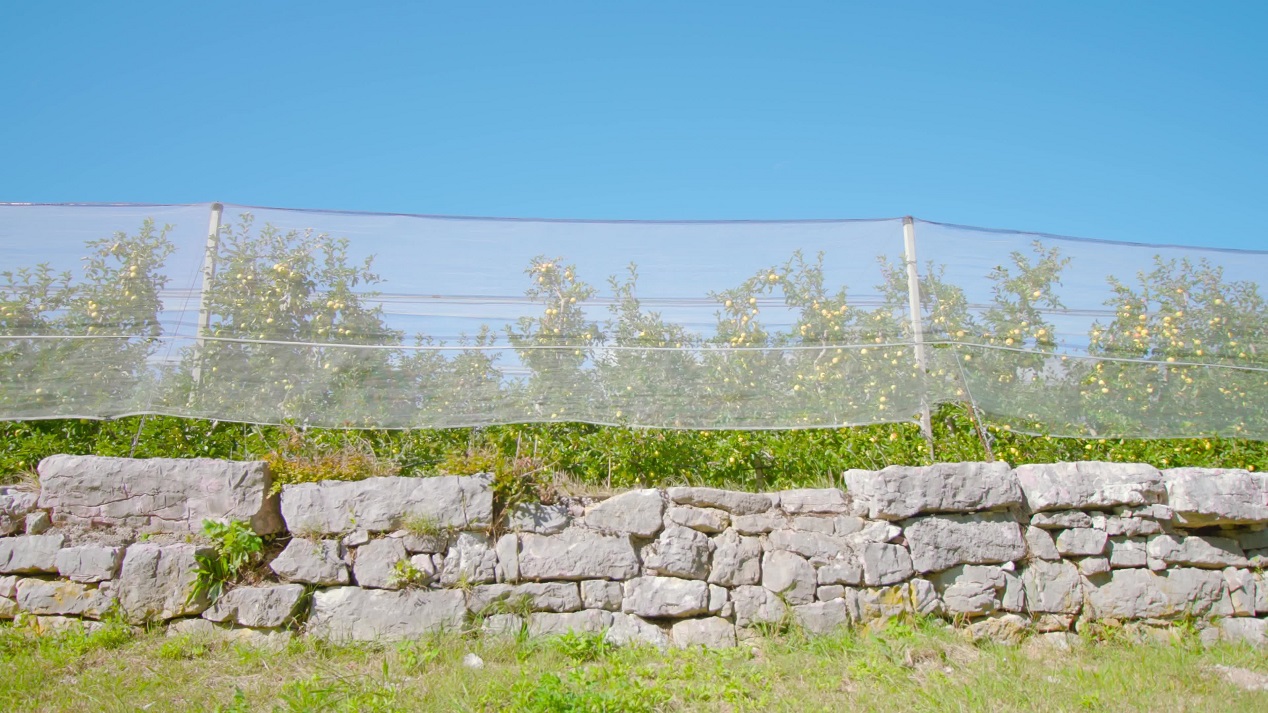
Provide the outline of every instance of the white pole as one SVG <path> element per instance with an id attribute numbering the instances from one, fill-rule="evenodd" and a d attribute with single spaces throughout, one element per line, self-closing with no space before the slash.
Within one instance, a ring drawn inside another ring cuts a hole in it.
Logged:
<path id="1" fill-rule="evenodd" d="M 196 388 L 201 383 L 202 365 L 205 341 L 210 325 L 210 315 L 209 294 L 212 280 L 214 280 L 223 207 L 222 203 L 212 203 L 211 208 L 208 235 L 202 272 L 197 329 L 197 357 L 194 362 L 193 379 Z"/>
<path id="2" fill-rule="evenodd" d="M 921 378 L 921 410 L 920 423 L 922 434 L 928 443 L 931 460 L 934 456 L 930 406 L 924 383 L 928 370 L 925 341 L 924 342 L 921 300 L 917 262 L 914 223 L 913 218 L 909 216 L 903 218 L 905 261 L 908 282 L 910 321 L 916 362 Z"/>

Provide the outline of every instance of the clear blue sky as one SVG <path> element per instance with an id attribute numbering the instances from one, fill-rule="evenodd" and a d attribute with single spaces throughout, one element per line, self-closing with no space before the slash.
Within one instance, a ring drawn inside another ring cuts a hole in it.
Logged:
<path id="1" fill-rule="evenodd" d="M 879 217 L 913 214 L 924 219 L 1112 239 L 1266 248 L 1263 208 L 1268 196 L 1268 2 L 613 2 L 8 3 L 0 21 L 0 201 L 236 202 L 259 205 L 467 215 L 660 219 Z"/>

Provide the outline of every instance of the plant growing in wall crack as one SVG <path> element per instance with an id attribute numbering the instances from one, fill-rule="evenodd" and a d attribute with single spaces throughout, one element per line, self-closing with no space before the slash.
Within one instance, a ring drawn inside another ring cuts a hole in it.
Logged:
<path id="1" fill-rule="evenodd" d="M 239 580 L 247 570 L 262 559 L 263 539 L 253 531 L 249 524 L 241 521 L 219 522 L 212 520 L 203 520 L 203 533 L 213 541 L 214 550 L 211 554 L 199 553 L 194 555 L 198 565 L 194 585 L 190 592 L 187 603 L 203 597 L 212 602 L 219 598 L 227 586 Z"/>

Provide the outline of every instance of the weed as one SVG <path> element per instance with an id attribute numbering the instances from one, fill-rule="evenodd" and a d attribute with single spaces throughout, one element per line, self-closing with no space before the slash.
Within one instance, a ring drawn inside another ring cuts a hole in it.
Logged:
<path id="1" fill-rule="evenodd" d="M 425 586 L 430 582 L 431 578 L 427 573 L 419 569 L 408 559 L 403 559 L 396 562 L 389 579 L 394 586 L 404 588 L 415 588 Z"/>
<path id="2" fill-rule="evenodd" d="M 237 581 L 249 567 L 259 562 L 262 556 L 263 542 L 247 523 L 239 521 L 224 523 L 211 520 L 203 520 L 203 533 L 213 541 L 214 552 L 210 554 L 200 553 L 194 555 L 197 563 L 196 579 L 187 599 L 189 603 L 204 597 L 213 602 L 221 596 L 227 586 Z"/>
<path id="3" fill-rule="evenodd" d="M 591 662 L 604 658 L 612 649 L 612 645 L 607 641 L 602 633 L 582 633 L 570 631 L 562 635 L 550 639 L 549 647 L 575 663 Z"/>

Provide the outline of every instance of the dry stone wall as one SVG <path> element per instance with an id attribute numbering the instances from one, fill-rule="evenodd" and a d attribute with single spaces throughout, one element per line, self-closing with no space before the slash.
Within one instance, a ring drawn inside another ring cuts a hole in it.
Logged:
<path id="1" fill-rule="evenodd" d="M 474 627 L 492 634 L 594 632 L 620 644 L 734 646 L 760 626 L 797 624 L 812 632 L 908 614 L 940 616 L 965 625 L 974 635 L 1013 639 L 1028 630 L 1058 637 L 1094 620 L 1135 620 L 1148 627 L 1197 618 L 1207 638 L 1268 643 L 1268 477 L 1240 470 L 1179 469 L 1162 471 L 1140 464 L 1064 463 L 1013 467 L 997 462 L 846 471 L 842 488 L 750 493 L 694 487 L 634 490 L 610 497 L 516 506 L 497 523 L 490 477 L 385 478 L 288 486 L 273 499 L 265 464 L 56 456 L 40 463 L 40 493 L 0 488 L 0 618 L 29 617 L 41 628 L 95 621 L 114 612 L 131 622 L 168 622 L 171 632 L 205 632 L 272 643 L 299 634 L 342 640 L 402 639 Z M 197 534 L 204 518 L 248 521 L 262 534 L 277 534 L 266 581 L 231 588 L 214 602 L 190 596 L 198 554 L 211 551 Z"/>

